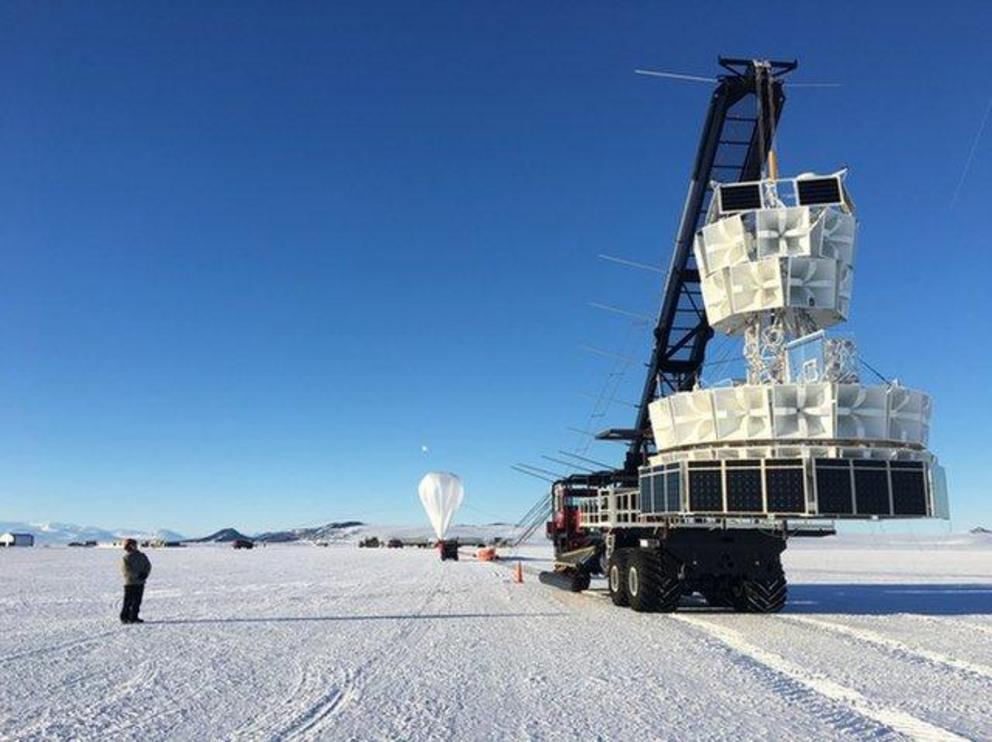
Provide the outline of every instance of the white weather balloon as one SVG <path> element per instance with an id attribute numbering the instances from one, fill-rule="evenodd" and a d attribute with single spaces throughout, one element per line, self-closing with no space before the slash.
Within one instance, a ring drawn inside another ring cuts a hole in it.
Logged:
<path id="1" fill-rule="evenodd" d="M 429 472 L 421 480 L 418 487 L 419 497 L 428 516 L 438 539 L 443 539 L 455 512 L 462 503 L 464 496 L 464 488 L 459 476 L 446 472 Z"/>

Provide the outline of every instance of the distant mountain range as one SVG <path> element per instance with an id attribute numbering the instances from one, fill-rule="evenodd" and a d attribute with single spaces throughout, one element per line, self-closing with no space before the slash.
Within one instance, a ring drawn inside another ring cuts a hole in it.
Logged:
<path id="1" fill-rule="evenodd" d="M 252 540 L 234 528 L 225 528 L 203 537 L 191 539 L 187 539 L 187 542 L 194 543 L 226 543 L 238 540 Z"/>
<path id="2" fill-rule="evenodd" d="M 105 543 L 132 536 L 140 541 L 149 540 L 181 541 L 191 543 L 227 543 L 242 539 L 274 543 L 317 540 L 329 541 L 346 539 L 366 525 L 359 521 L 334 522 L 319 526 L 267 532 L 249 536 L 230 526 L 200 538 L 188 538 L 171 530 L 161 529 L 149 532 L 133 529 L 109 529 L 65 523 L 31 523 L 7 521 L 0 521 L 0 532 L 31 533 L 38 545 L 60 545 L 75 542 L 95 541 Z"/>
<path id="3" fill-rule="evenodd" d="M 355 520 L 329 522 L 323 525 L 247 534 L 233 527 L 226 527 L 203 537 L 190 538 L 169 530 L 162 529 L 150 532 L 128 529 L 111 529 L 63 523 L 48 523 L 0 522 L 0 534 L 7 531 L 34 534 L 37 545 L 60 545 L 76 542 L 94 541 L 108 543 L 126 537 L 132 537 L 142 541 L 157 539 L 190 543 L 229 543 L 239 539 L 273 543 L 282 543 L 302 541 L 341 542 L 357 540 L 364 536 L 374 535 L 382 539 L 394 538 L 433 540 L 435 535 L 429 526 L 405 526 L 371 525 Z M 483 541 L 498 537 L 507 537 L 513 529 L 511 525 L 494 523 L 480 526 L 466 525 L 453 525 L 446 536 L 453 538 L 459 538 L 467 542 Z"/>
<path id="4" fill-rule="evenodd" d="M 288 542 L 300 540 L 319 541 L 325 541 L 340 540 L 348 537 L 367 525 L 359 521 L 343 521 L 328 523 L 322 526 L 298 528 L 289 530 L 259 533 L 255 538 L 255 540 L 273 543 Z"/>
<path id="5" fill-rule="evenodd" d="M 278 531 L 265 532 L 254 535 L 247 535 L 232 527 L 224 528 L 206 536 L 194 539 L 186 539 L 191 543 L 228 543 L 237 540 L 249 540 L 272 543 L 281 543 L 297 541 L 339 540 L 353 534 L 356 529 L 362 528 L 365 524 L 359 521 L 331 522 L 321 526 L 300 528 Z"/>
<path id="6" fill-rule="evenodd" d="M 120 529 L 110 530 L 96 527 L 54 522 L 46 523 L 33 523 L 0 521 L 0 533 L 6 532 L 27 533 L 33 534 L 37 545 L 51 544 L 55 545 L 87 541 L 110 542 L 121 538 L 132 537 L 141 540 L 153 540 L 180 541 L 185 537 L 171 530 L 161 529 L 149 532 L 136 529 Z"/>
<path id="7" fill-rule="evenodd" d="M 37 545 L 62 545 L 74 542 L 94 541 L 108 543 L 126 537 L 132 537 L 142 541 L 147 540 L 183 541 L 190 543 L 228 543 L 240 539 L 272 543 L 283 543 L 299 541 L 321 541 L 328 542 L 357 540 L 365 535 L 374 535 L 380 538 L 431 539 L 435 537 L 428 526 L 404 526 L 370 525 L 357 520 L 331 522 L 323 525 L 257 533 L 252 535 L 246 534 L 231 526 L 199 538 L 189 538 L 168 529 L 149 531 L 133 529 L 110 529 L 57 522 L 41 523 L 30 523 L 11 521 L 0 521 L 0 533 L 9 532 L 34 534 Z M 457 524 L 449 530 L 447 537 L 461 539 L 466 542 L 512 536 L 513 526 L 501 523 L 491 523 L 479 526 Z M 979 526 L 970 529 L 969 534 L 982 537 L 992 535 L 992 529 Z M 532 537 L 536 541 L 543 541 L 543 533 Z"/>

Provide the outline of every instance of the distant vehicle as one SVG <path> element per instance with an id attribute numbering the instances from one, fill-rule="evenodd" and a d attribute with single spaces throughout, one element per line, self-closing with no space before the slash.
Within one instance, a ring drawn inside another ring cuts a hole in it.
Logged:
<path id="1" fill-rule="evenodd" d="M 374 536 L 370 537 L 367 537 L 359 541 L 359 548 L 377 548 L 381 545 L 379 539 Z"/>
<path id="2" fill-rule="evenodd" d="M 233 549 L 253 549 L 255 545 L 252 541 L 245 539 L 235 539 L 232 543 Z"/>
<path id="3" fill-rule="evenodd" d="M 437 546 L 442 561 L 450 560 L 459 561 L 459 555 L 458 551 L 459 543 L 457 539 L 452 539 L 448 540 L 438 541 Z"/>
<path id="4" fill-rule="evenodd" d="M 23 546 L 29 547 L 34 546 L 34 535 L 27 533 L 17 533 L 7 532 L 0 535 L 0 547 Z"/>
<path id="5" fill-rule="evenodd" d="M 84 542 L 70 542 L 66 545 L 70 547 L 76 547 L 90 548 L 98 546 L 97 541 L 93 540 L 89 540 Z"/>
<path id="6" fill-rule="evenodd" d="M 403 548 L 404 545 L 401 539 L 396 538 L 392 538 L 387 543 L 387 548 Z"/>

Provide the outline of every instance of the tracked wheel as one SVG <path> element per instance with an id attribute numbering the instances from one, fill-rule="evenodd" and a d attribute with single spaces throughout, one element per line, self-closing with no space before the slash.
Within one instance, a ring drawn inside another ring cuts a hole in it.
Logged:
<path id="1" fill-rule="evenodd" d="M 629 606 L 629 599 L 627 591 L 627 562 L 629 554 L 629 549 L 617 549 L 612 553 L 607 566 L 607 579 L 610 598 L 615 606 Z"/>
<path id="2" fill-rule="evenodd" d="M 637 612 L 672 612 L 677 608 L 682 592 L 682 584 L 679 580 L 666 576 L 662 556 L 659 552 L 645 549 L 638 549 L 629 556 L 627 567 L 627 593 L 630 606 Z"/>
<path id="3" fill-rule="evenodd" d="M 783 573 L 778 573 L 759 578 L 750 578 L 742 580 L 735 586 L 732 595 L 732 605 L 738 612 L 759 613 L 775 613 L 781 611 L 787 602 L 787 582 Z"/>

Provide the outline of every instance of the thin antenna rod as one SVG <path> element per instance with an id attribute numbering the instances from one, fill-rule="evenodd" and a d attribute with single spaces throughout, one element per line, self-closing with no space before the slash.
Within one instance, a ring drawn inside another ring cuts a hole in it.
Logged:
<path id="1" fill-rule="evenodd" d="M 588 467 L 564 460 L 542 454 L 541 457 L 547 460 L 564 465 L 568 467 L 581 469 L 590 472 L 594 472 L 595 470 Z"/>
<path id="2" fill-rule="evenodd" d="M 953 192 L 950 204 L 950 209 L 956 205 L 960 191 L 966 179 L 976 152 L 979 143 L 981 139 L 992 112 L 992 98 L 990 98 L 966 159 L 961 173 Z"/>
<path id="3" fill-rule="evenodd" d="M 697 82 L 712 84 L 720 82 L 718 78 L 716 78 L 679 73 L 644 69 L 634 69 L 635 74 L 660 78 L 684 81 Z M 801 88 L 835 88 L 842 87 L 843 83 L 823 82 L 795 82 L 789 81 L 782 84 L 788 87 Z"/>
<path id="4" fill-rule="evenodd" d="M 658 267 L 629 260 L 604 254 L 599 254 L 597 257 L 604 260 L 627 266 L 650 271 L 655 273 L 664 274 L 664 270 Z"/>
<path id="5" fill-rule="evenodd" d="M 640 75 L 685 81 L 716 84 L 719 80 L 715 78 L 678 73 L 641 69 L 635 69 L 634 72 Z"/>
<path id="6" fill-rule="evenodd" d="M 518 463 L 517 466 L 522 467 L 551 476 L 558 478 L 563 478 L 569 475 L 556 472 L 539 467 L 528 464 L 522 463 Z"/>
<path id="7" fill-rule="evenodd" d="M 646 315 L 645 315 L 609 305 L 603 304 L 596 302 L 587 302 L 588 306 L 610 312 L 634 318 L 644 323 L 646 323 L 655 319 Z"/>
<path id="8" fill-rule="evenodd" d="M 640 361 L 636 359 L 609 351 L 597 348 L 593 346 L 585 345 L 581 345 L 580 349 L 591 353 L 624 361 L 629 364 L 635 365 L 640 363 Z"/>
<path id="9" fill-rule="evenodd" d="M 611 465 L 600 462 L 587 457 L 576 454 L 575 453 L 562 450 L 559 450 L 558 453 L 568 456 L 576 458 L 583 461 L 601 466 L 605 468 L 613 468 Z"/>
<path id="10" fill-rule="evenodd" d="M 888 385 L 892 385 L 892 381 L 883 375 L 867 362 L 864 358 L 859 356 L 859 360 L 866 368 L 877 376 L 877 377 Z"/>
<path id="11" fill-rule="evenodd" d="M 514 465 L 513 464 L 510 468 L 516 471 L 542 480 L 551 483 L 556 481 L 545 476 L 534 473 Z"/>
<path id="12" fill-rule="evenodd" d="M 608 403 L 618 404 L 636 409 L 639 409 L 639 405 L 628 401 L 616 399 L 606 399 L 605 401 Z M 599 401 L 603 399 L 603 395 L 586 392 L 580 392 L 580 397 L 581 396 Z"/>

